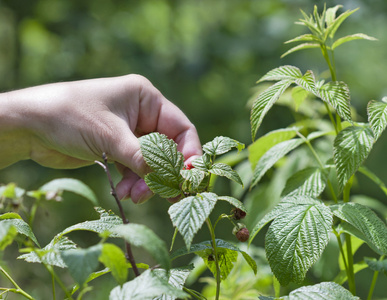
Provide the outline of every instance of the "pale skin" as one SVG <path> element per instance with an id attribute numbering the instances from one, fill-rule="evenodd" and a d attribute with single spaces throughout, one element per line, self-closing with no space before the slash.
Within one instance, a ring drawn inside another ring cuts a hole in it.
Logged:
<path id="1" fill-rule="evenodd" d="M 145 78 L 139 75 L 126 75 L 126 76 L 50 84 L 0 94 L 0 169 L 22 160 L 31 159 L 44 166 L 52 168 L 77 168 L 93 164 L 97 160 L 102 160 L 102 153 L 106 153 L 110 161 L 115 163 L 122 177 L 116 188 L 118 197 L 122 199 L 131 198 L 134 203 L 141 203 L 147 200 L 153 195 L 142 178 L 150 171 L 141 154 L 138 137 L 151 132 L 160 132 L 175 140 L 187 163 L 202 154 L 200 141 L 195 127 L 180 109 L 169 101 Z"/>

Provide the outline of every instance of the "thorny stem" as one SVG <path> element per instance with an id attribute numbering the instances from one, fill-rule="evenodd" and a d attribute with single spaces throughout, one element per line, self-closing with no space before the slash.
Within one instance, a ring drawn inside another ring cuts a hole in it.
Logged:
<path id="1" fill-rule="evenodd" d="M 14 285 L 16 289 L 6 289 L 4 290 L 9 291 L 23 295 L 26 298 L 32 300 L 34 300 L 35 299 L 31 296 L 29 294 L 19 287 L 19 286 L 7 272 L 0 266 L 0 270 L 10 282 Z"/>
<path id="2" fill-rule="evenodd" d="M 207 224 L 211 235 L 212 245 L 214 253 L 214 259 L 216 267 L 216 295 L 215 300 L 218 300 L 220 295 L 220 280 L 221 282 L 220 273 L 220 269 L 219 262 L 218 258 L 217 251 L 215 236 L 214 229 L 209 218 L 207 218 L 206 221 Z"/>
<path id="3" fill-rule="evenodd" d="M 116 202 L 119 209 L 123 224 L 129 224 L 129 222 L 125 215 L 121 202 L 118 198 L 114 184 L 108 166 L 108 161 L 106 153 L 103 153 L 102 157 L 104 162 L 104 163 L 98 162 L 100 161 L 94 161 L 97 163 L 103 168 L 107 175 L 108 179 L 111 189 L 111 194 L 114 198 Z M 129 243 L 125 241 L 126 255 L 127 260 L 131 263 L 133 271 L 136 277 L 140 275 L 138 268 L 137 268 L 135 260 L 132 252 L 130 243 Z"/>

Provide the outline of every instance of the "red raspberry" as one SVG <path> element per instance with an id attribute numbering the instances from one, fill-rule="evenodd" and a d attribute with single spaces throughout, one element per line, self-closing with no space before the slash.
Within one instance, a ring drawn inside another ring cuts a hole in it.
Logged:
<path id="1" fill-rule="evenodd" d="M 241 228 L 236 234 L 237 239 L 242 242 L 246 242 L 249 238 L 249 230 L 246 228 Z"/>
<path id="2" fill-rule="evenodd" d="M 193 163 L 189 163 L 185 165 L 185 169 L 188 170 L 192 169 L 195 167 L 191 164 Z"/>

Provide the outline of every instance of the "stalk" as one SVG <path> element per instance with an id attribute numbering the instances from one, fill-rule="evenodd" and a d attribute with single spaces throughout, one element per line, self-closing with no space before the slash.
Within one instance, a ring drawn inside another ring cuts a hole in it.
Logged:
<path id="1" fill-rule="evenodd" d="M 216 295 L 215 300 L 219 300 L 220 292 L 220 280 L 221 282 L 220 273 L 220 268 L 218 259 L 216 243 L 214 230 L 210 220 L 208 217 L 206 220 L 211 236 L 212 243 L 214 254 L 214 259 L 216 267 Z"/>
<path id="2" fill-rule="evenodd" d="M 374 290 L 379 273 L 379 271 L 374 271 L 374 273 L 370 288 L 368 295 L 367 300 L 371 300 L 373 295 Z M 385 256 L 383 254 L 378 261 L 382 261 L 383 260 Z"/>
<path id="3" fill-rule="evenodd" d="M 34 300 L 34 298 L 22 289 L 20 287 L 13 279 L 5 270 L 5 269 L 0 266 L 0 270 L 10 282 L 14 285 L 16 289 L 6 289 L 6 291 L 11 291 L 11 292 L 23 295 L 26 298 L 32 300 Z"/>

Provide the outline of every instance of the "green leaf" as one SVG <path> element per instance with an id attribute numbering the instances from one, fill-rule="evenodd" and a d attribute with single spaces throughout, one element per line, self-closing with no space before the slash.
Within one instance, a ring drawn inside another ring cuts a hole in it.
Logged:
<path id="1" fill-rule="evenodd" d="M 68 178 L 59 178 L 61 179 L 56 179 L 49 182 L 40 187 L 39 191 L 45 192 L 46 194 L 49 192 L 57 194 L 63 191 L 67 191 L 72 192 L 81 196 L 85 198 L 93 203 L 93 205 L 98 205 L 98 201 L 96 196 L 92 190 L 88 186 L 82 182 L 76 179 Z"/>
<path id="2" fill-rule="evenodd" d="M 377 260 L 374 258 L 369 258 L 365 257 L 364 260 L 372 271 L 383 272 L 387 277 L 387 259 L 381 260 Z"/>
<path id="3" fill-rule="evenodd" d="M 41 249 L 35 249 L 36 253 L 32 252 L 19 256 L 18 259 L 23 259 L 28 262 L 37 263 L 42 263 L 42 260 L 46 264 L 63 268 L 66 268 L 67 266 L 61 257 L 60 253 L 65 250 L 76 249 L 76 244 L 66 237 L 62 236 L 58 238 L 56 236 L 48 245 Z"/>
<path id="4" fill-rule="evenodd" d="M 373 41 L 377 40 L 376 38 L 360 33 L 356 33 L 358 34 L 354 34 L 343 37 L 338 39 L 334 42 L 332 46 L 332 50 L 345 43 L 350 41 L 362 39 L 363 40 L 369 40 Z"/>
<path id="5" fill-rule="evenodd" d="M 216 163 L 215 165 L 214 163 L 209 171 L 209 172 L 216 175 L 225 177 L 243 186 L 243 183 L 240 177 L 237 172 L 232 169 L 229 165 L 222 163 Z"/>
<path id="6" fill-rule="evenodd" d="M 203 171 L 196 168 L 192 168 L 194 169 L 186 170 L 181 170 L 181 174 L 184 179 L 185 179 L 187 183 L 184 184 L 190 185 L 189 186 L 189 190 L 194 191 L 198 190 L 206 175 L 206 172 Z"/>
<path id="7" fill-rule="evenodd" d="M 348 279 L 346 270 L 341 270 L 338 274 L 334 279 L 334 282 L 338 284 L 343 285 Z M 368 267 L 366 263 L 362 262 L 361 262 L 353 264 L 353 268 L 354 274 L 358 273 L 358 272 L 367 268 Z"/>
<path id="8" fill-rule="evenodd" d="M 192 161 L 192 165 L 199 170 L 206 172 L 210 169 L 212 165 L 211 160 L 209 154 L 206 153 Z"/>
<path id="9" fill-rule="evenodd" d="M 245 148 L 244 144 L 241 143 L 235 140 L 228 137 L 220 136 L 214 138 L 211 142 L 206 143 L 203 147 L 203 151 L 211 156 L 220 155 L 228 152 L 234 148 L 236 148 L 240 151 Z"/>
<path id="10" fill-rule="evenodd" d="M 290 49 L 283 54 L 281 55 L 281 59 L 282 58 L 288 55 L 297 51 L 303 50 L 306 49 L 320 48 L 320 44 L 318 43 L 305 43 L 298 45 Z"/>
<path id="11" fill-rule="evenodd" d="M 301 145 L 304 141 L 301 139 L 290 139 L 292 140 L 285 141 L 275 145 L 262 156 L 258 162 L 254 170 L 251 184 L 251 188 L 255 186 L 260 180 L 263 176 L 277 161 L 296 148 Z"/>
<path id="12" fill-rule="evenodd" d="M 36 245 L 40 246 L 30 226 L 16 213 L 7 213 L 0 215 L 0 225 L 10 224 L 15 227 L 18 233 L 24 235 L 32 240 Z"/>
<path id="13" fill-rule="evenodd" d="M 312 34 L 303 34 L 285 42 L 285 44 L 286 44 L 294 42 L 312 42 L 323 43 L 323 41 L 316 36 Z"/>
<path id="14" fill-rule="evenodd" d="M 108 243 L 104 243 L 101 250 L 101 254 L 99 259 L 106 267 L 110 269 L 113 277 L 114 277 L 118 284 L 122 285 L 127 281 L 128 271 L 126 264 L 126 259 L 125 255 L 121 249 L 117 246 L 113 244 Z"/>
<path id="15" fill-rule="evenodd" d="M 377 140 L 385 129 L 387 125 L 387 97 L 383 97 L 381 102 L 377 101 L 373 101 L 375 100 L 369 102 L 367 107 L 368 119 L 374 134 L 375 140 Z"/>
<path id="16" fill-rule="evenodd" d="M 308 91 L 312 93 L 315 93 L 315 79 L 314 75 L 312 71 L 308 70 L 302 77 L 295 79 L 295 83 L 299 86 Z"/>
<path id="17" fill-rule="evenodd" d="M 337 10 L 343 7 L 342 5 L 336 5 L 336 6 L 329 8 L 326 11 L 326 15 L 325 20 L 327 28 L 328 27 L 333 23 L 336 17 Z"/>
<path id="18" fill-rule="evenodd" d="M 245 207 L 241 201 L 235 198 L 228 196 L 218 196 L 218 200 L 221 200 L 229 202 L 232 205 L 237 208 L 243 210 L 241 211 L 247 212 L 246 208 Z"/>
<path id="19" fill-rule="evenodd" d="M 284 65 L 286 66 L 281 66 L 270 71 L 258 80 L 257 83 L 264 81 L 276 81 L 291 80 L 293 81 L 298 78 L 301 78 L 302 76 L 300 69 L 294 66 L 288 65 Z"/>
<path id="20" fill-rule="evenodd" d="M 348 10 L 340 15 L 336 18 L 335 19 L 330 21 L 329 25 L 326 30 L 325 33 L 325 38 L 329 37 L 333 39 L 335 34 L 337 30 L 345 19 L 351 15 L 353 13 L 358 10 L 358 8 L 353 10 Z"/>
<path id="21" fill-rule="evenodd" d="M 150 134 L 143 136 L 139 139 L 140 141 L 142 154 L 146 162 L 150 167 L 154 171 L 159 174 L 177 182 L 181 182 L 180 171 L 184 165 L 184 159 L 183 154 L 177 151 L 177 144 L 173 140 L 169 139 L 164 135 L 157 133 L 150 133 Z"/>
<path id="22" fill-rule="evenodd" d="M 8 184 L 0 187 L 0 197 L 3 197 L 13 199 L 21 198 L 25 193 L 25 190 L 18 187 L 17 187 L 15 183 L 10 183 Z"/>
<path id="23" fill-rule="evenodd" d="M 292 89 L 292 97 L 294 101 L 295 107 L 294 109 L 297 113 L 301 105 L 306 99 L 308 95 L 308 91 L 303 88 L 299 86 L 297 86 Z"/>
<path id="24" fill-rule="evenodd" d="M 126 283 L 122 286 L 118 286 L 113 289 L 110 294 L 109 300 L 151 300 L 155 297 L 159 297 L 160 295 L 164 295 L 177 298 L 186 299 L 189 295 L 179 289 L 172 286 L 163 278 L 154 271 L 150 270 L 147 270 L 133 280 Z"/>
<path id="25" fill-rule="evenodd" d="M 350 104 L 350 94 L 348 86 L 344 82 L 337 81 L 333 82 L 329 82 L 318 89 L 316 95 L 324 101 L 332 106 L 340 117 L 347 121 L 352 122 Z"/>
<path id="26" fill-rule="evenodd" d="M 170 264 L 168 251 L 165 242 L 158 237 L 155 233 L 144 225 L 136 224 L 123 224 L 125 225 L 120 225 L 111 229 L 111 232 L 123 238 L 127 241 L 132 245 L 138 247 L 142 247 L 149 252 L 156 261 L 164 268 L 168 270 L 170 269 Z"/>
<path id="27" fill-rule="evenodd" d="M 334 215 L 348 223 L 349 227 L 346 223 L 340 224 L 344 230 L 366 242 L 372 249 L 381 255 L 383 254 L 387 254 L 387 226 L 372 210 L 365 206 L 355 203 L 343 203 L 345 204 L 332 205 L 330 207 Z"/>
<path id="28" fill-rule="evenodd" d="M 192 241 L 195 235 L 209 216 L 215 205 L 217 201 L 217 195 L 213 193 L 202 193 L 196 195 L 185 198 L 174 204 L 169 208 L 168 212 L 170 216 L 171 220 L 173 224 L 179 231 L 183 237 L 187 247 L 189 249 Z"/>
<path id="29" fill-rule="evenodd" d="M 299 171 L 292 175 L 288 180 L 284 189 L 282 193 L 283 196 L 290 195 L 307 195 L 313 197 L 317 197 L 324 191 L 327 181 L 327 177 L 324 171 L 319 168 L 315 167 L 310 167 Z"/>
<path id="30" fill-rule="evenodd" d="M 260 94 L 254 102 L 252 107 L 250 119 L 251 123 L 251 129 L 252 139 L 254 142 L 256 133 L 258 129 L 261 124 L 263 119 L 267 113 L 274 104 L 284 92 L 292 83 L 295 80 L 288 79 L 286 80 L 282 80 L 276 83 L 270 87 Z"/>
<path id="31" fill-rule="evenodd" d="M 159 195 L 160 197 L 165 198 L 172 198 L 176 197 L 181 194 L 180 187 L 180 183 L 173 180 L 171 181 L 169 177 L 166 177 L 157 173 L 150 173 L 146 175 L 144 179 L 147 185 L 152 191 L 154 193 Z"/>
<path id="32" fill-rule="evenodd" d="M 253 169 L 254 169 L 257 163 L 262 156 L 271 148 L 277 144 L 281 142 L 289 140 L 296 136 L 298 131 L 302 128 L 299 127 L 290 127 L 292 128 L 287 128 L 275 130 L 268 133 L 258 139 L 252 144 L 248 147 L 249 153 L 249 160 L 251 164 Z"/>
<path id="33" fill-rule="evenodd" d="M 309 204 L 299 204 L 284 212 L 280 216 L 276 217 L 270 226 L 266 235 L 265 244 L 266 253 L 271 269 L 276 277 L 282 285 L 286 285 L 290 282 L 301 283 L 310 267 L 318 260 L 329 241 L 329 235 L 332 224 L 332 214 L 329 208 L 320 201 L 311 197 L 305 196 L 297 196 L 295 203 L 312 202 Z"/>
<path id="34" fill-rule="evenodd" d="M 88 283 L 97 278 L 106 274 L 110 272 L 111 271 L 107 268 L 103 269 L 103 270 L 91 273 L 87 279 L 86 279 L 85 283 Z M 71 292 L 72 296 L 79 288 L 79 285 L 77 284 L 72 288 Z"/>
<path id="35" fill-rule="evenodd" d="M 370 179 L 376 184 L 377 184 L 382 191 L 387 195 L 387 188 L 383 181 L 375 174 L 370 170 L 367 168 L 363 166 L 362 165 L 359 169 L 359 173 L 360 172 L 366 176 Z"/>
<path id="36" fill-rule="evenodd" d="M 168 283 L 172 286 L 180 290 L 182 290 L 183 287 L 185 282 L 191 271 L 190 269 L 171 269 L 168 278 Z M 173 296 L 163 295 L 162 296 L 154 298 L 153 300 L 174 300 L 177 298 Z M 167 275 L 165 271 L 160 269 L 153 270 L 157 272 L 162 272 L 165 277 L 167 277 Z"/>
<path id="37" fill-rule="evenodd" d="M 336 283 L 332 282 L 323 282 L 312 286 L 304 286 L 292 291 L 288 296 L 280 298 L 286 300 L 303 300 L 307 299 L 320 300 L 338 300 L 336 299 L 345 300 L 357 300 L 361 299 L 355 296 L 354 296 L 347 290 L 341 286 Z"/>
<path id="38" fill-rule="evenodd" d="M 102 244 L 97 245 L 93 246 L 86 249 L 76 249 L 66 250 L 60 253 L 61 257 L 68 268 L 70 274 L 79 286 L 83 286 L 83 285 L 88 278 L 90 274 L 94 272 L 97 268 L 99 264 L 98 258 L 101 254 L 102 248 Z"/>
<path id="39" fill-rule="evenodd" d="M 103 233 L 104 231 L 108 231 L 117 226 L 122 224 L 122 219 L 110 211 L 106 212 L 103 208 L 97 207 L 94 209 L 100 214 L 100 218 L 97 220 L 87 221 L 73 225 L 67 228 L 56 236 L 59 237 L 74 231 L 82 230 L 89 231 L 97 233 Z"/>
<path id="40" fill-rule="evenodd" d="M 8 223 L 0 222 L 0 251 L 3 251 L 6 247 L 12 243 L 14 239 L 17 235 L 17 231 L 14 225 L 10 223 Z"/>
<path id="41" fill-rule="evenodd" d="M 373 146 L 374 140 L 372 132 L 370 128 L 366 126 L 351 126 L 342 130 L 335 139 L 334 144 L 334 159 L 340 188 L 341 190 L 351 177 L 358 169 L 368 156 Z"/>

